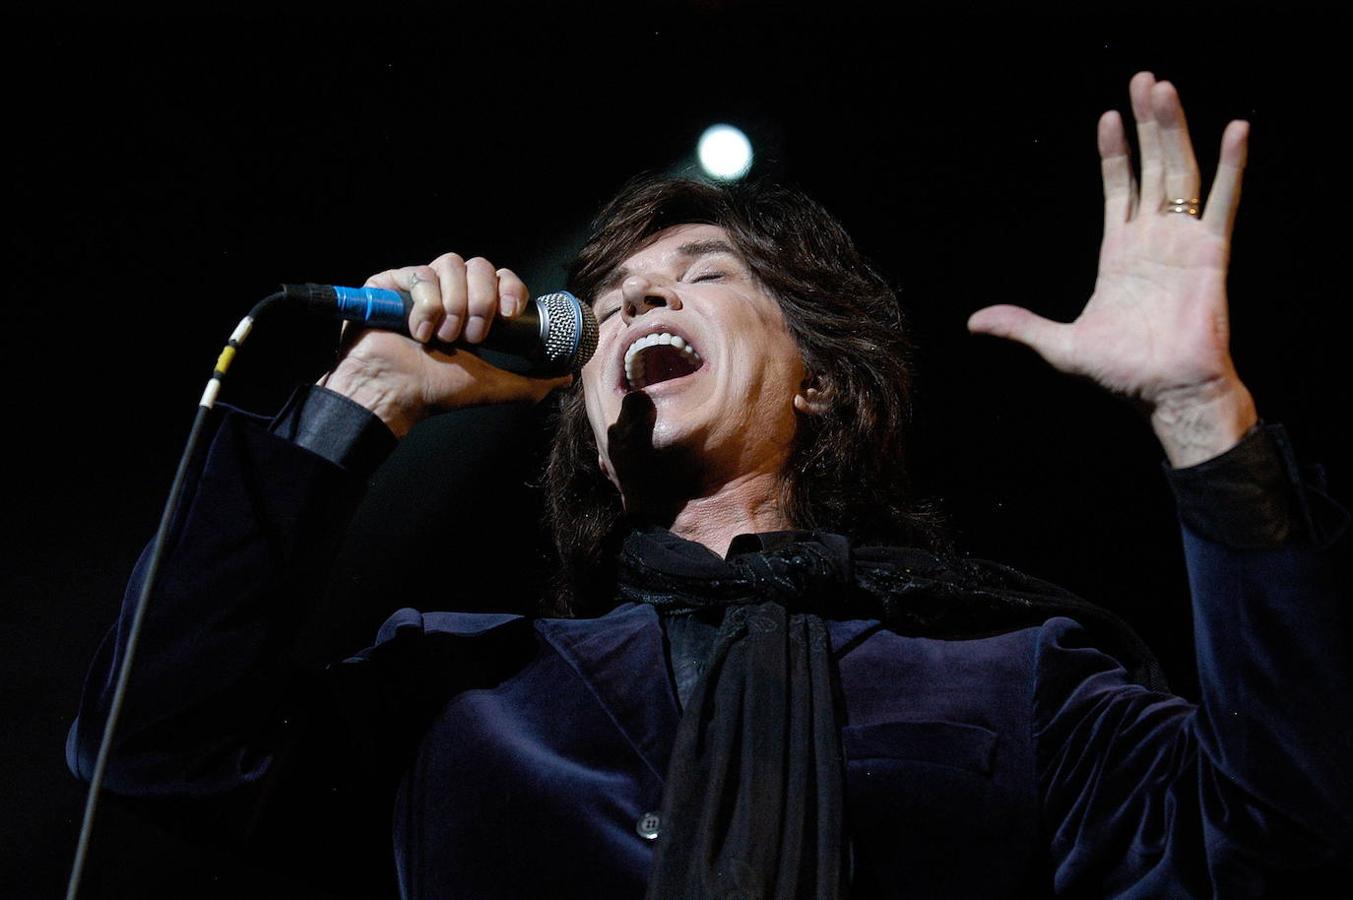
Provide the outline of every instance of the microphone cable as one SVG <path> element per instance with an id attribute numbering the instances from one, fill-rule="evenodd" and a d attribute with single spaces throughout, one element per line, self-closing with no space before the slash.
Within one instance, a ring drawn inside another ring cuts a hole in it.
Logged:
<path id="1" fill-rule="evenodd" d="M 236 327 L 219 356 L 211 377 L 203 393 L 160 520 L 130 624 L 94 767 L 91 774 L 76 852 L 67 886 L 66 900 L 75 900 L 87 857 L 96 805 L 107 766 L 113 736 L 123 703 L 144 617 L 155 583 L 159 567 L 186 485 L 188 472 L 208 416 L 218 397 L 223 381 L 239 349 L 252 330 L 255 320 L 266 310 L 287 297 L 286 292 L 280 291 L 261 299 Z"/>

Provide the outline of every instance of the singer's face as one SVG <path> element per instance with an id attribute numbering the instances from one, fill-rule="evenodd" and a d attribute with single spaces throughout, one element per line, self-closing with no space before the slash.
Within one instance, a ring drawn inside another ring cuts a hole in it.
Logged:
<path id="1" fill-rule="evenodd" d="M 598 351 L 582 372 L 587 410 L 607 476 L 619 484 L 615 470 L 639 459 L 647 465 L 678 458 L 694 463 L 705 478 L 723 480 L 767 472 L 779 474 L 788 458 L 796 424 L 794 398 L 805 376 L 802 358 L 776 302 L 742 262 L 722 228 L 702 224 L 670 227 L 625 261 L 592 301 L 601 324 Z"/>

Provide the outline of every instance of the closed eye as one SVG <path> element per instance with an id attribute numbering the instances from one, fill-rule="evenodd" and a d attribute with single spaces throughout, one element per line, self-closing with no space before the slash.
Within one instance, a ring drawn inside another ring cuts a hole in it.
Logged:
<path id="1" fill-rule="evenodd" d="M 726 273 L 719 271 L 704 273 L 690 280 L 694 283 L 697 283 L 706 281 L 717 280 L 726 277 Z"/>

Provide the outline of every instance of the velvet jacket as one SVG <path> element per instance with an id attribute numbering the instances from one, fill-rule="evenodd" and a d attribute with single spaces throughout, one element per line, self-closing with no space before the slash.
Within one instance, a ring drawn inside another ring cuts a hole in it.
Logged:
<path id="1" fill-rule="evenodd" d="M 861 620 L 828 623 L 841 693 L 854 896 L 1278 896 L 1324 873 L 1345 871 L 1353 854 L 1353 713 L 1346 586 L 1347 514 L 1299 477 L 1283 444 L 1298 528 L 1245 548 L 1184 528 L 1203 699 L 1199 705 L 1138 685 L 1069 618 L 965 641 L 910 637 Z M 668 759 L 680 712 L 659 615 L 649 606 L 622 605 L 601 618 L 569 620 L 402 610 L 385 622 L 373 645 L 304 687 L 284 661 L 303 594 L 325 569 L 377 451 L 329 436 L 330 447 L 245 414 L 225 412 L 198 464 L 148 618 L 110 765 L 108 790 L 133 797 L 222 797 L 261 784 L 282 770 L 306 697 L 325 693 L 319 716 L 347 719 L 356 740 L 325 748 L 397 770 L 392 804 L 394 857 L 401 891 L 407 897 L 643 896 Z M 95 659 L 66 751 L 72 772 L 88 778 L 141 573 L 137 567 L 123 612 Z"/>

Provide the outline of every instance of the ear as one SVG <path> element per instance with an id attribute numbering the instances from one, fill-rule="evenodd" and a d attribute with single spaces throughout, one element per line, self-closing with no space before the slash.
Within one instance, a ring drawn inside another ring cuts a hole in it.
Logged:
<path id="1" fill-rule="evenodd" d="M 808 386 L 822 384 L 819 378 L 805 379 L 804 385 L 793 400 L 794 408 L 801 414 L 819 416 L 825 414 L 832 406 L 832 392 L 828 385 L 816 386 Z"/>

